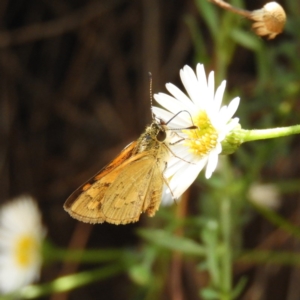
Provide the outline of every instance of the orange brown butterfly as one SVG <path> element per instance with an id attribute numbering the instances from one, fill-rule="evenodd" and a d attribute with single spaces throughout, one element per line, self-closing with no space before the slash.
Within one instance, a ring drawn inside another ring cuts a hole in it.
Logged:
<path id="1" fill-rule="evenodd" d="M 163 174 L 168 162 L 171 153 L 170 146 L 170 137 L 168 131 L 167 123 L 157 118 L 152 113 L 152 123 L 138 139 L 130 144 L 110 163 L 94 176 L 82 185 L 69 196 L 64 205 L 64 209 L 74 218 L 80 221 L 91 223 L 101 223 L 106 222 L 118 225 L 125 224 L 138 221 L 142 212 L 146 212 L 150 216 L 154 216 L 160 205 L 164 183 L 168 186 L 167 180 Z M 192 129 L 196 126 L 192 126 L 184 129 Z"/>

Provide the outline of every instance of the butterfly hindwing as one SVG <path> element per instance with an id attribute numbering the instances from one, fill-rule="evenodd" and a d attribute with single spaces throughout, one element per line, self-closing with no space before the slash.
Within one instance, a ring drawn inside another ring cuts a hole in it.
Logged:
<path id="1" fill-rule="evenodd" d="M 156 211 L 160 203 L 163 180 L 161 173 L 160 166 L 154 156 L 148 155 L 134 161 L 129 165 L 127 167 L 126 172 L 121 172 L 117 178 L 115 179 L 110 188 L 113 192 L 106 193 L 101 209 L 106 221 L 110 223 L 119 224 L 126 224 L 132 222 L 136 222 L 139 218 L 141 213 L 149 209 L 150 215 Z M 129 177 L 128 174 L 132 174 Z"/>

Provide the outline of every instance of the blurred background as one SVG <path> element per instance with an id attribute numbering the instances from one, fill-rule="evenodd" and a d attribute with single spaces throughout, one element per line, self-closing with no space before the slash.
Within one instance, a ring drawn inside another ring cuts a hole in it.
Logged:
<path id="1" fill-rule="evenodd" d="M 263 249 L 297 253 L 300 247 L 299 238 L 283 228 L 285 224 L 298 227 L 300 222 L 300 136 L 243 144 L 240 149 L 221 163 L 219 172 L 208 182 L 202 174 L 180 203 L 163 209 L 152 219 L 143 216 L 138 223 L 122 226 L 105 224 L 92 226 L 73 220 L 62 208 L 64 201 L 76 188 L 102 168 L 129 143 L 137 138 L 151 121 L 148 71 L 153 73 L 153 93 L 165 92 L 165 82 L 172 82 L 182 88 L 179 78 L 179 70 L 187 63 L 194 69 L 197 62 L 204 63 L 207 72 L 215 70 L 217 85 L 225 78 L 227 82 L 225 102 L 237 96 L 242 98 L 237 114 L 244 129 L 261 129 L 299 124 L 300 108 L 300 2 L 296 0 L 279 1 L 287 13 L 287 22 L 284 32 L 272 41 L 256 36 L 251 29 L 251 22 L 219 8 L 204 0 L 111 0 L 107 1 L 55 0 L 1 0 L 0 8 L 0 202 L 25 193 L 33 195 L 38 201 L 51 242 L 62 248 L 145 249 L 154 248 L 136 234 L 136 229 L 145 227 L 174 230 L 200 242 L 197 226 L 172 226 L 174 220 L 192 218 L 214 218 L 217 214 L 218 201 L 216 191 L 227 191 L 232 197 L 233 250 L 237 255 L 245 250 Z M 44 299 L 202 299 L 198 292 L 210 281 L 207 272 L 199 270 L 199 260 L 164 249 L 155 251 L 151 270 L 155 281 L 138 282 L 135 276 L 130 276 L 125 272 L 67 293 L 50 295 Z M 245 277 L 247 282 L 238 298 L 245 300 L 255 299 L 292 300 L 300 299 L 300 274 L 299 263 L 237 260 L 234 265 L 233 283 Z M 58 262 L 43 268 L 41 282 L 48 282 L 62 275 L 93 268 L 93 265 Z M 230 1 L 230 3 L 249 10 L 261 8 L 266 2 L 258 0 Z M 272 194 L 265 195 L 265 184 L 271 184 Z M 258 201 L 268 212 L 255 208 Z"/>

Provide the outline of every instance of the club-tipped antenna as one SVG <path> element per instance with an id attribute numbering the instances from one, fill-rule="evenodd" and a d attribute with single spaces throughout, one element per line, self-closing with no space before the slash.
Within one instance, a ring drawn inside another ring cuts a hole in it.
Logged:
<path id="1" fill-rule="evenodd" d="M 150 101 L 150 106 L 151 110 L 152 120 L 155 120 L 155 115 L 154 115 L 152 107 L 153 107 L 153 100 L 152 85 L 153 80 L 152 79 L 152 73 L 150 72 L 148 72 L 149 83 L 149 87 Z"/>
<path id="2" fill-rule="evenodd" d="M 190 117 L 191 121 L 193 125 L 186 128 L 173 128 L 168 130 L 175 130 L 190 129 L 198 129 L 198 127 L 194 125 L 194 123 L 191 115 L 189 111 L 185 110 L 182 110 L 180 111 L 171 117 L 166 123 L 166 125 L 167 125 L 180 114 L 183 113 L 187 113 Z"/>

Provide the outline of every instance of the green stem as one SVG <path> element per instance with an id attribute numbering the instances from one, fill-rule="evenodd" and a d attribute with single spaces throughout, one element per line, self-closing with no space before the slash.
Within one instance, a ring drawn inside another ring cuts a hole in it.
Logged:
<path id="1" fill-rule="evenodd" d="M 296 238 L 300 239 L 300 231 L 299 227 L 294 225 L 290 222 L 285 219 L 275 212 L 260 205 L 256 204 L 252 202 L 252 206 L 254 206 L 257 211 L 263 215 L 265 219 L 269 220 L 271 223 L 283 230 L 289 234 L 293 235 Z"/>
<path id="2" fill-rule="evenodd" d="M 287 136 L 295 134 L 300 134 L 300 125 L 295 125 L 293 126 L 268 129 L 256 130 L 258 129 L 252 130 L 247 130 L 241 129 L 236 132 L 236 134 L 240 137 L 241 143 L 246 142 L 258 140 L 275 138 Z"/>
<path id="3" fill-rule="evenodd" d="M 221 300 L 227 300 L 231 299 L 232 285 L 232 265 L 231 242 L 231 204 L 229 198 L 225 197 L 221 202 L 220 213 L 221 213 L 220 218 L 221 232 L 223 244 L 223 248 L 220 266 L 221 266 L 221 291 L 222 295 L 221 296 Z"/>
<path id="4" fill-rule="evenodd" d="M 72 249 L 66 249 L 57 247 L 48 241 L 45 241 L 43 247 L 43 254 L 45 262 L 60 261 L 93 263 L 98 262 L 103 262 L 120 260 L 128 255 L 127 251 L 124 251 L 124 249 L 119 250 L 115 249 L 86 249 L 82 250 Z"/>
<path id="5" fill-rule="evenodd" d="M 18 296 L 22 297 L 22 299 L 32 299 L 47 295 L 54 293 L 70 291 L 70 290 L 89 284 L 93 282 L 102 280 L 106 278 L 111 277 L 119 273 L 124 271 L 128 266 L 121 264 L 114 265 L 108 266 L 93 270 L 85 271 L 80 273 L 64 276 L 56 279 L 51 282 L 39 285 L 31 285 L 26 287 L 22 290 Z"/>
<path id="6" fill-rule="evenodd" d="M 241 255 L 237 260 L 236 262 L 238 263 L 251 265 L 251 266 L 255 265 L 272 264 L 281 266 L 284 265 L 289 265 L 294 267 L 296 266 L 300 267 L 300 254 L 291 252 L 285 252 L 283 251 L 279 252 L 267 250 L 256 250 L 252 251 L 244 251 Z"/>

